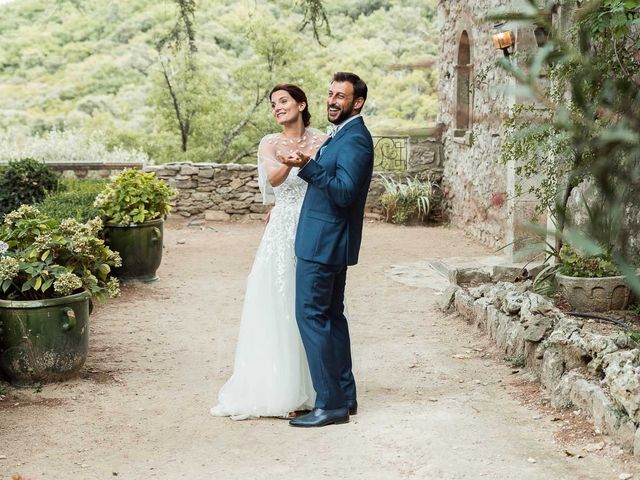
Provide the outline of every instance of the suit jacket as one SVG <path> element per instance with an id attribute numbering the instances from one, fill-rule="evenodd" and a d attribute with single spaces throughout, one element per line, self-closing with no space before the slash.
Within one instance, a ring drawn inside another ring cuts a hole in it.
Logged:
<path id="1" fill-rule="evenodd" d="M 361 117 L 350 121 L 322 146 L 314 159 L 309 161 L 297 174 L 309 184 L 302 206 L 295 242 L 295 253 L 297 257 L 305 260 L 328 265 L 353 265 L 357 263 L 361 242 L 365 203 L 373 171 L 373 140 Z"/>

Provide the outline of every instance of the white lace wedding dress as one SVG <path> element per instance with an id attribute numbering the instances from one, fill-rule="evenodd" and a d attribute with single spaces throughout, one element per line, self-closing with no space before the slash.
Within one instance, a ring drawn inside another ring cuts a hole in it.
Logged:
<path id="1" fill-rule="evenodd" d="M 258 158 L 260 187 L 266 202 L 275 198 L 275 203 L 248 277 L 232 376 L 221 389 L 218 395 L 218 404 L 210 410 L 213 416 L 229 416 L 237 420 L 266 416 L 286 416 L 293 411 L 313 407 L 315 398 L 307 361 L 295 317 L 295 265 L 294 242 L 299 215 L 307 184 L 297 176 L 297 168 L 292 169 L 283 184 L 271 189 L 266 178 L 266 170 L 277 161 L 279 155 L 285 156 L 299 149 L 308 154 L 314 154 L 325 139 L 320 132 L 308 129 L 299 140 L 286 139 L 282 134 L 268 135 L 261 141 Z"/>

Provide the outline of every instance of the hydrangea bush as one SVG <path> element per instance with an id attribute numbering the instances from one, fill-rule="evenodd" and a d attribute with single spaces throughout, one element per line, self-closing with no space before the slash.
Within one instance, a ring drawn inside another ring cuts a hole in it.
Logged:
<path id="1" fill-rule="evenodd" d="M 4 163 L 25 158 L 30 158 L 47 163 L 73 162 L 100 163 L 149 163 L 149 159 L 145 152 L 137 150 L 129 150 L 119 147 L 108 149 L 100 135 L 96 133 L 88 136 L 78 130 L 70 130 L 64 131 L 52 130 L 40 136 L 29 137 L 7 133 L 0 134 L 0 163 Z"/>
<path id="2" fill-rule="evenodd" d="M 175 189 L 170 188 L 165 182 L 156 177 L 154 173 L 147 173 L 133 169 L 125 169 L 110 182 L 95 200 L 95 205 L 102 213 L 107 222 L 127 225 L 138 224 L 152 220 L 166 217 L 170 210 L 169 200 L 177 193 Z"/>
<path id="3" fill-rule="evenodd" d="M 32 206 L 22 205 L 20 208 L 6 215 L 0 227 L 0 298 L 10 300 L 35 300 L 60 297 L 87 290 L 101 302 L 106 297 L 114 297 L 120 294 L 119 281 L 110 275 L 112 267 L 120 267 L 122 262 L 119 254 L 109 249 L 98 236 L 103 227 L 102 220 L 97 217 L 85 223 L 81 223 L 73 219 L 67 219 L 60 222 L 47 216 Z"/>

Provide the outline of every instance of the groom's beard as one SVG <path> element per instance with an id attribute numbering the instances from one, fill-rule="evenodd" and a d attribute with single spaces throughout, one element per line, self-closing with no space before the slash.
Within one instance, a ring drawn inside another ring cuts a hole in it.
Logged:
<path id="1" fill-rule="evenodd" d="M 348 105 L 345 109 L 341 111 L 339 116 L 334 120 L 328 118 L 329 122 L 335 125 L 339 125 L 352 116 L 354 112 L 353 102 Z M 327 108 L 340 108 L 340 106 L 336 104 L 330 104 Z"/>

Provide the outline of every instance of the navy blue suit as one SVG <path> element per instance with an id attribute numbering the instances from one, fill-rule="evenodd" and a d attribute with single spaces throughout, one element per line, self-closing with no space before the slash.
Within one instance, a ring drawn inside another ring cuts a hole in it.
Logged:
<path id="1" fill-rule="evenodd" d="M 346 124 L 321 147 L 315 159 L 310 161 L 297 174 L 309 184 L 302 207 L 295 242 L 295 252 L 298 259 L 296 271 L 296 317 L 307 356 L 314 387 L 317 393 L 316 408 L 333 409 L 352 405 L 356 399 L 356 388 L 352 370 L 349 331 L 344 312 L 344 295 L 347 266 L 357 264 L 361 241 L 365 204 L 373 169 L 373 144 L 371 136 L 362 119 L 357 117 Z"/>

